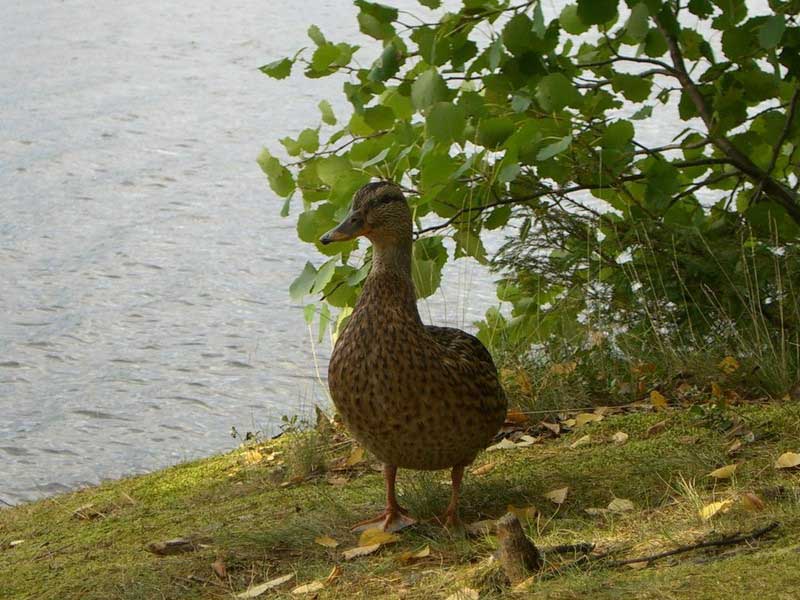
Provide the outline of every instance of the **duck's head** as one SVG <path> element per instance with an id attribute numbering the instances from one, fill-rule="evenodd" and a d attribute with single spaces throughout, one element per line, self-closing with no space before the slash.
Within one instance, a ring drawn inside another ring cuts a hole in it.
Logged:
<path id="1" fill-rule="evenodd" d="M 364 235 L 375 244 L 389 244 L 410 241 L 412 236 L 412 218 L 410 209 L 400 188 L 394 183 L 383 181 L 367 184 L 358 190 L 354 196 L 350 213 L 341 223 L 320 238 L 322 244 L 351 240 Z"/>

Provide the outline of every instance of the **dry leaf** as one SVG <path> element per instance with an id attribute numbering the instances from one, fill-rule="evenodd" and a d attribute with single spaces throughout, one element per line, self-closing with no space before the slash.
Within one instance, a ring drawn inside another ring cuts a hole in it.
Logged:
<path id="1" fill-rule="evenodd" d="M 159 542 L 151 542 L 145 547 L 151 553 L 163 556 L 168 555 L 172 555 L 196 551 L 204 546 L 199 538 L 178 538 Z"/>
<path id="2" fill-rule="evenodd" d="M 526 424 L 529 420 L 528 416 L 516 409 L 512 409 L 507 412 L 506 417 L 506 421 L 512 423 L 516 425 L 521 425 Z"/>
<path id="3" fill-rule="evenodd" d="M 775 463 L 775 468 L 782 469 L 792 468 L 800 466 L 800 454 L 792 452 L 785 452 L 779 457 Z"/>
<path id="4" fill-rule="evenodd" d="M 343 552 L 343 557 L 348 560 L 359 557 L 368 555 L 375 552 L 380 548 L 381 544 L 377 543 L 369 546 L 360 546 L 347 550 Z"/>
<path id="5" fill-rule="evenodd" d="M 585 435 L 575 441 L 571 444 L 570 444 L 569 448 L 573 449 L 591 442 L 591 439 L 590 435 Z"/>
<path id="6" fill-rule="evenodd" d="M 327 535 L 322 535 L 314 539 L 315 543 L 328 548 L 336 548 L 339 544 L 339 542 Z"/>
<path id="7" fill-rule="evenodd" d="M 739 465 L 734 463 L 735 464 L 726 465 L 714 470 L 707 475 L 717 479 L 727 479 L 731 478 Z"/>
<path id="8" fill-rule="evenodd" d="M 626 432 L 619 431 L 613 434 L 611 438 L 614 443 L 619 444 L 624 444 L 629 438 L 629 436 Z"/>
<path id="9" fill-rule="evenodd" d="M 327 577 L 324 582 L 325 585 L 331 585 L 341 574 L 341 566 L 335 565 Z"/>
<path id="10" fill-rule="evenodd" d="M 492 451 L 499 450 L 517 448 L 516 444 L 508 438 L 505 438 L 498 443 L 488 447 L 486 451 Z"/>
<path id="11" fill-rule="evenodd" d="M 560 435 L 561 426 L 557 423 L 551 423 L 543 421 L 540 424 L 544 427 L 549 430 L 556 435 Z"/>
<path id="12" fill-rule="evenodd" d="M 448 596 L 446 600 L 479 600 L 479 592 L 474 589 L 465 587 L 460 590 L 449 596 Z"/>
<path id="13" fill-rule="evenodd" d="M 536 575 L 534 575 L 524 580 L 517 584 L 512 588 L 512 591 L 517 592 L 524 592 L 529 590 L 536 582 L 538 578 Z"/>
<path id="14" fill-rule="evenodd" d="M 493 533 L 496 526 L 496 520 L 481 520 L 466 525 L 465 530 L 469 535 L 476 536 L 487 535 Z"/>
<path id="15" fill-rule="evenodd" d="M 286 583 L 294 578 L 294 574 L 288 574 L 258 585 L 249 587 L 246 591 L 237 594 L 236 598 L 253 598 L 259 596 L 268 590 L 273 589 Z"/>
<path id="16" fill-rule="evenodd" d="M 364 456 L 365 452 L 363 448 L 359 446 L 355 446 L 345 462 L 345 467 L 352 467 L 364 460 Z"/>
<path id="17" fill-rule="evenodd" d="M 471 469 L 472 475 L 477 476 L 481 476 L 486 474 L 492 471 L 496 467 L 495 463 L 487 463 L 479 467 Z"/>
<path id="18" fill-rule="evenodd" d="M 588 423 L 600 421 L 604 418 L 602 414 L 590 413 L 580 413 L 575 417 L 576 423 L 576 427 L 581 427 Z"/>
<path id="19" fill-rule="evenodd" d="M 762 511 L 765 507 L 765 503 L 759 496 L 751 492 L 747 492 L 742 495 L 741 500 L 743 505 L 747 510 L 756 511 Z"/>
<path id="20" fill-rule="evenodd" d="M 13 548 L 18 546 L 24 543 L 26 541 L 24 540 L 20 539 L 18 540 L 14 540 L 8 543 L 9 548 Z"/>
<path id="21" fill-rule="evenodd" d="M 262 460 L 263 456 L 257 449 L 250 449 L 244 452 L 244 460 L 246 464 L 251 465 L 259 463 Z"/>
<path id="22" fill-rule="evenodd" d="M 724 393 L 721 387 L 717 383 L 713 382 L 712 381 L 711 388 L 711 393 L 713 397 L 718 398 L 722 398 L 724 394 Z"/>
<path id="23" fill-rule="evenodd" d="M 362 547 L 369 546 L 376 544 L 380 545 L 398 542 L 400 540 L 400 536 L 396 534 L 376 528 L 372 528 L 363 531 L 360 535 L 358 545 Z"/>
<path id="24" fill-rule="evenodd" d="M 718 367 L 727 374 L 731 374 L 737 370 L 740 366 L 740 364 L 734 357 L 730 356 L 726 356 L 718 363 Z"/>
<path id="25" fill-rule="evenodd" d="M 648 436 L 654 435 L 662 432 L 666 429 L 667 421 L 665 420 L 656 423 L 649 427 L 646 432 Z"/>
<path id="26" fill-rule="evenodd" d="M 569 487 L 565 487 L 561 488 L 555 489 L 545 494 L 546 498 L 559 505 L 563 504 L 568 494 Z"/>
<path id="27" fill-rule="evenodd" d="M 513 505 L 507 505 L 507 512 L 512 513 L 522 522 L 529 521 L 535 519 L 538 513 L 538 509 L 534 506 L 522 507 L 517 507 Z"/>
<path id="28" fill-rule="evenodd" d="M 714 502 L 707 505 L 700 509 L 699 516 L 704 520 L 709 520 L 718 513 L 722 511 L 723 512 L 729 508 L 733 501 L 729 499 Z"/>
<path id="29" fill-rule="evenodd" d="M 743 445 L 742 441 L 737 439 L 727 448 L 726 452 L 728 455 L 732 455 L 736 453 L 742 446 Z"/>
<path id="30" fill-rule="evenodd" d="M 577 364 L 574 360 L 569 362 L 561 363 L 556 363 L 550 366 L 550 371 L 552 374 L 561 375 L 567 375 L 572 373 L 576 370 Z"/>
<path id="31" fill-rule="evenodd" d="M 635 509 L 635 505 L 630 500 L 622 498 L 614 498 L 609 504 L 607 508 L 611 511 L 620 513 L 630 511 Z"/>
<path id="32" fill-rule="evenodd" d="M 527 447 L 532 445 L 538 442 L 538 438 L 535 438 L 529 435 L 523 435 L 517 440 L 516 445 L 518 447 Z"/>
<path id="33" fill-rule="evenodd" d="M 293 589 L 291 593 L 294 594 L 303 594 L 317 592 L 321 590 L 325 587 L 324 583 L 320 581 L 313 581 L 313 582 L 299 586 Z"/>
<path id="34" fill-rule="evenodd" d="M 219 558 L 211 564 L 212 571 L 221 579 L 226 579 L 227 575 L 227 569 L 223 559 Z"/>
<path id="35" fill-rule="evenodd" d="M 562 420 L 562 425 L 568 428 L 572 428 L 575 427 L 576 423 L 576 419 L 574 418 L 568 418 Z"/>
<path id="36" fill-rule="evenodd" d="M 631 569 L 634 570 L 639 570 L 643 569 L 647 567 L 649 563 L 646 561 L 638 561 L 640 562 L 627 563 L 626 566 Z"/>
<path id="37" fill-rule="evenodd" d="M 348 485 L 349 481 L 346 477 L 342 477 L 332 476 L 327 479 L 327 482 L 331 485 L 338 487 Z"/>
<path id="38" fill-rule="evenodd" d="M 656 390 L 650 391 L 650 399 L 651 405 L 657 409 L 665 409 L 668 405 L 668 401 L 666 397 Z"/>
<path id="39" fill-rule="evenodd" d="M 409 551 L 404 552 L 397 556 L 398 560 L 404 563 L 411 563 L 417 560 L 423 559 L 429 557 L 431 552 L 430 548 L 427 544 L 426 546 L 419 550 L 415 552 Z"/>

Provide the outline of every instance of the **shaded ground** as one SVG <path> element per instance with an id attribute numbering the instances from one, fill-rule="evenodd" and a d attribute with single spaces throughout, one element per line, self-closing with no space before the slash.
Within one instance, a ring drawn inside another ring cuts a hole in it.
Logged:
<path id="1" fill-rule="evenodd" d="M 465 484 L 462 515 L 466 523 L 499 517 L 509 506 L 532 507 L 526 531 L 540 547 L 585 541 L 597 543 L 595 554 L 612 551 L 614 560 L 642 556 L 731 532 L 745 532 L 778 520 L 781 525 L 771 533 L 750 543 L 689 552 L 648 564 L 614 567 L 601 560 L 570 567 L 573 557 L 548 554 L 546 571 L 524 592 L 514 592 L 503 580 L 496 563 L 487 562 L 496 545 L 493 537 L 452 535 L 431 521 L 401 532 L 399 541 L 360 558 L 345 561 L 341 552 L 359 543 L 347 526 L 380 510 L 383 495 L 380 475 L 366 459 L 346 470 L 341 460 L 357 459 L 349 443 L 328 440 L 323 453 L 315 438 L 291 436 L 266 444 L 0 512 L 0 598 L 128 598 L 229 598 L 255 584 L 292 572 L 294 580 L 259 597 L 291 596 L 293 587 L 326 578 L 337 564 L 339 576 L 316 594 L 321 598 L 445 598 L 464 587 L 479 591 L 481 598 L 519 597 L 566 598 L 795 598 L 800 581 L 800 469 L 775 469 L 775 460 L 786 451 L 800 452 L 800 406 L 794 404 L 737 407 L 715 412 L 676 410 L 609 415 L 556 437 L 541 429 L 533 429 L 536 444 L 481 454 Z M 447 473 L 419 474 L 400 472 L 401 501 L 418 517 L 430 517 L 444 509 L 448 496 Z M 199 550 L 172 556 L 157 556 L 144 549 L 150 542 L 191 535 L 198 536 Z M 293 484 L 292 475 L 324 462 L 342 468 Z M 616 498 L 631 500 L 634 509 L 621 512 L 585 510 L 606 507 Z M 733 478 L 717 479 L 707 476 L 713 469 L 738 462 Z M 698 515 L 710 503 L 731 500 L 709 520 Z M 557 505 L 545 494 L 568 485 L 564 504 Z M 326 534 L 340 543 L 335 549 L 313 541 Z M 215 574 L 210 565 L 219 559 L 226 567 L 224 578 Z M 408 553 L 429 547 L 428 557 L 409 560 Z M 629 435 L 623 444 L 611 440 L 618 430 Z M 747 492 L 757 496 L 756 503 L 743 499 Z"/>

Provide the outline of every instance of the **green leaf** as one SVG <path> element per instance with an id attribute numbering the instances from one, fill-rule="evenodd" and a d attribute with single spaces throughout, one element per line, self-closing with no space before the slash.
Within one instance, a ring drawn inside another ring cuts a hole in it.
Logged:
<path id="1" fill-rule="evenodd" d="M 691 13 L 699 17 L 704 19 L 712 15 L 714 11 L 713 6 L 710 0 L 690 0 L 687 6 Z"/>
<path id="2" fill-rule="evenodd" d="M 601 145 L 605 148 L 620 148 L 630 143 L 634 136 L 634 127 L 629 121 L 623 120 L 619 120 L 607 126 L 601 138 Z"/>
<path id="3" fill-rule="evenodd" d="M 649 118 L 652 116 L 653 109 L 653 105 L 647 105 L 643 106 L 633 114 L 630 118 L 633 120 L 641 120 Z"/>
<path id="4" fill-rule="evenodd" d="M 479 233 L 469 230 L 458 230 L 453 235 L 453 239 L 456 243 L 454 257 L 457 258 L 464 256 L 470 256 L 474 258 L 483 265 L 486 261 L 486 251 L 481 240 Z"/>
<path id="5" fill-rule="evenodd" d="M 503 43 L 510 52 L 515 55 L 520 55 L 530 48 L 534 36 L 533 29 L 533 23 L 529 17 L 523 13 L 518 13 L 509 20 L 503 30 L 502 35 Z"/>
<path id="6" fill-rule="evenodd" d="M 327 43 L 326 39 L 317 25 L 312 25 L 308 28 L 307 33 L 310 39 L 318 46 L 323 45 Z"/>
<path id="7" fill-rule="evenodd" d="M 551 144 L 543 147 L 538 153 L 536 157 L 537 161 L 544 161 L 557 155 L 569 148 L 572 142 L 572 136 L 568 135 Z"/>
<path id="8" fill-rule="evenodd" d="M 431 296 L 439 287 L 441 280 L 441 267 L 433 260 L 418 259 L 415 257 L 412 266 L 412 278 L 414 282 L 417 298 L 425 298 Z"/>
<path id="9" fill-rule="evenodd" d="M 342 156 L 332 155 L 319 160 L 317 164 L 317 175 L 322 182 L 329 186 L 334 186 L 343 173 L 350 171 L 351 167 L 350 161 L 346 158 Z"/>
<path id="10" fill-rule="evenodd" d="M 323 303 L 320 313 L 318 335 L 318 343 L 322 343 L 324 339 L 324 335 L 330 326 L 332 321 L 330 310 L 328 303 Z"/>
<path id="11" fill-rule="evenodd" d="M 357 18 L 360 29 L 360 31 L 374 38 L 379 40 L 391 38 L 395 33 L 395 29 L 391 24 L 397 17 L 397 9 L 378 4 L 367 2 L 363 0 L 357 0 L 353 3 L 361 8 Z"/>
<path id="12" fill-rule="evenodd" d="M 400 64 L 399 60 L 400 54 L 398 49 L 394 42 L 390 42 L 384 48 L 380 57 L 373 65 L 368 75 L 369 81 L 385 81 L 396 74 L 398 72 Z"/>
<path id="13" fill-rule="evenodd" d="M 315 294 L 321 292 L 327 285 L 333 277 L 338 259 L 336 258 L 332 258 L 323 264 L 318 270 L 314 280 L 314 283 L 311 289 L 311 294 Z"/>
<path id="14" fill-rule="evenodd" d="M 431 68 L 421 73 L 413 83 L 411 87 L 411 97 L 414 107 L 418 110 L 423 110 L 438 102 L 447 100 L 449 90 L 444 80 L 435 68 Z"/>
<path id="15" fill-rule="evenodd" d="M 537 101 L 544 111 L 551 112 L 558 112 L 566 106 L 575 106 L 581 101 L 581 96 L 568 78 L 560 73 L 553 73 L 542 78 L 537 85 L 536 94 Z"/>
<path id="16" fill-rule="evenodd" d="M 322 100 L 318 105 L 322 115 L 323 122 L 329 125 L 335 125 L 337 121 L 330 104 L 327 100 Z"/>
<path id="17" fill-rule="evenodd" d="M 571 4 L 564 7 L 561 12 L 559 18 L 559 23 L 565 31 L 573 35 L 579 35 L 586 32 L 591 27 L 579 18 L 577 5 Z"/>
<path id="18" fill-rule="evenodd" d="M 316 277 L 317 272 L 312 263 L 308 262 L 307 261 L 302 272 L 290 285 L 289 290 L 290 296 L 293 301 L 300 301 L 303 297 L 309 293 Z"/>
<path id="19" fill-rule="evenodd" d="M 577 9 L 578 17 L 587 25 L 604 24 L 614 19 L 617 15 L 617 0 L 578 0 Z"/>
<path id="20" fill-rule="evenodd" d="M 514 132 L 515 126 L 513 121 L 504 117 L 496 117 L 481 121 L 478 127 L 476 141 L 480 145 L 489 148 L 495 149 L 500 147 L 510 135 Z"/>
<path id="21" fill-rule="evenodd" d="M 441 0 L 418 0 L 420 4 L 427 7 L 432 9 L 436 9 L 440 7 L 441 3 Z"/>
<path id="22" fill-rule="evenodd" d="M 439 142 L 448 143 L 462 140 L 466 121 L 464 110 L 460 107 L 448 102 L 440 102 L 433 105 L 426 119 L 426 134 Z"/>
<path id="23" fill-rule="evenodd" d="M 629 43 L 639 43 L 643 41 L 649 30 L 649 11 L 645 2 L 640 2 L 631 8 L 631 13 L 625 25 L 625 41 Z"/>
<path id="24" fill-rule="evenodd" d="M 502 167 L 498 173 L 497 180 L 502 183 L 508 183 L 516 179 L 519 174 L 521 170 L 519 162 L 513 162 Z"/>
<path id="25" fill-rule="evenodd" d="M 267 176 L 271 188 L 278 196 L 283 197 L 289 196 L 295 189 L 294 179 L 288 169 L 281 165 L 277 158 L 273 157 L 265 147 L 256 159 L 262 170 Z"/>
<path id="26" fill-rule="evenodd" d="M 623 73 L 619 73 L 614 75 L 611 80 L 614 91 L 621 92 L 626 99 L 635 102 L 641 102 L 648 99 L 652 85 L 652 79 L 645 77 Z"/>
<path id="27" fill-rule="evenodd" d="M 769 49 L 776 47 L 780 42 L 786 28 L 786 23 L 785 16 L 781 14 L 777 14 L 769 17 L 760 29 L 758 35 L 760 44 L 762 48 Z"/>
<path id="28" fill-rule="evenodd" d="M 506 225 L 510 218 L 512 209 L 510 204 L 504 204 L 493 209 L 484 223 L 484 228 L 491 230 L 497 229 Z"/>
<path id="29" fill-rule="evenodd" d="M 305 322 L 310 326 L 313 322 L 314 318 L 316 314 L 316 304 L 308 304 L 303 308 L 304 318 Z"/>
<path id="30" fill-rule="evenodd" d="M 381 105 L 366 108 L 362 116 L 366 122 L 374 131 L 388 129 L 393 125 L 395 117 L 391 108 Z"/>
<path id="31" fill-rule="evenodd" d="M 282 58 L 262 66 L 258 69 L 263 73 L 274 79 L 284 79 L 290 75 L 294 61 L 288 58 Z"/>

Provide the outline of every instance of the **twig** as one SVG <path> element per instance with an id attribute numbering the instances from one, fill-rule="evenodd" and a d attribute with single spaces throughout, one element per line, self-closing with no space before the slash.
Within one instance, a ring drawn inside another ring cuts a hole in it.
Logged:
<path id="1" fill-rule="evenodd" d="M 610 562 L 607 566 L 612 568 L 635 563 L 647 563 L 667 557 L 703 548 L 724 546 L 747 542 L 760 537 L 776 529 L 781 524 L 778 522 L 772 522 L 767 525 L 745 534 L 735 534 L 718 540 L 706 541 L 684 546 L 680 546 L 671 550 L 647 556 L 633 558 Z M 598 560 L 604 557 L 600 557 L 594 560 Z"/>

